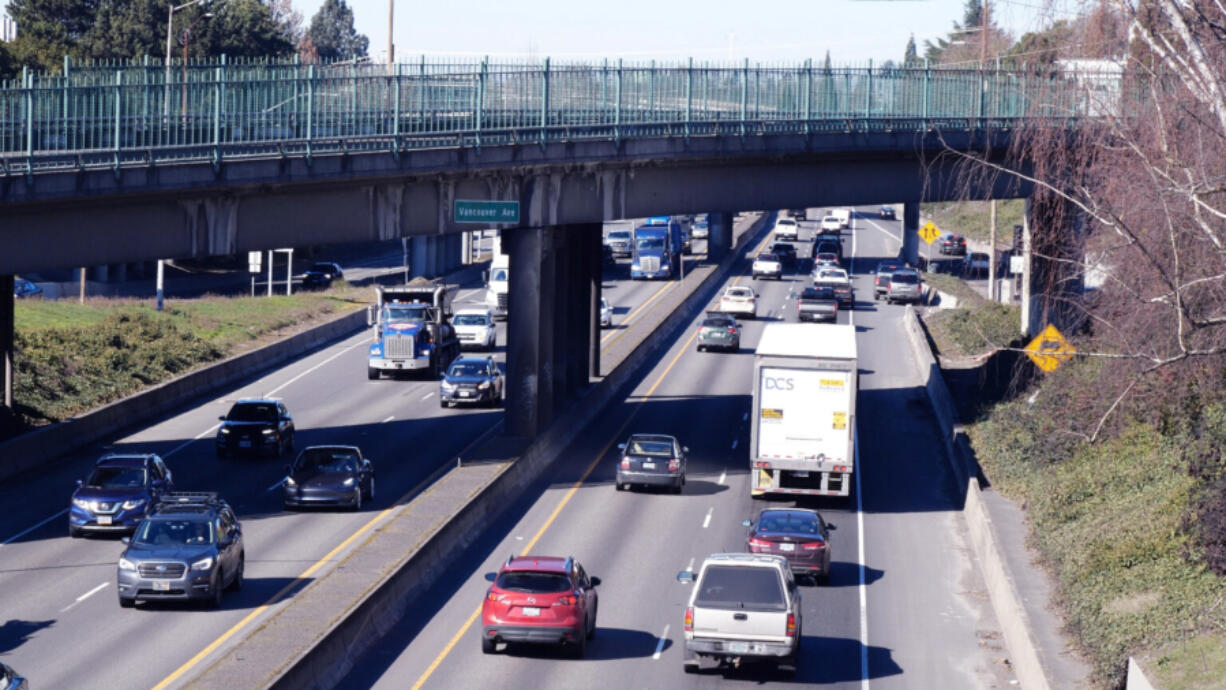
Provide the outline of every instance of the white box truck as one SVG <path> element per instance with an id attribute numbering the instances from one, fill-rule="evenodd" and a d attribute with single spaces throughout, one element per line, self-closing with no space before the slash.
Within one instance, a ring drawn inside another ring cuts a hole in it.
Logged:
<path id="1" fill-rule="evenodd" d="M 509 277 L 510 263 L 509 256 L 502 253 L 500 236 L 496 236 L 493 245 L 494 250 L 489 270 L 485 272 L 486 291 L 485 304 L 491 311 L 494 317 L 505 319 L 508 313 L 509 293 Z"/>
<path id="2" fill-rule="evenodd" d="M 838 218 L 841 229 L 849 229 L 850 227 L 852 214 L 852 209 L 844 207 L 845 208 L 835 208 L 830 211 L 830 215 Z"/>
<path id="3" fill-rule="evenodd" d="M 765 326 L 755 353 L 750 454 L 751 494 L 756 497 L 771 494 L 849 496 L 855 464 L 855 430 L 858 377 L 855 327 L 848 324 L 798 324 L 776 323 Z"/>

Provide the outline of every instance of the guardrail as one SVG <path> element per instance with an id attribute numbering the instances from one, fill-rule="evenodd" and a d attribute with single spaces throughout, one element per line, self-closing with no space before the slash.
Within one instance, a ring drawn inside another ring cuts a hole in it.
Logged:
<path id="1" fill-rule="evenodd" d="M 229 64 L 224 57 L 212 63 L 165 66 L 150 63 L 72 69 L 67 60 L 62 71 L 52 74 L 24 71 L 20 79 L 0 85 L 0 174 L 32 174 L 61 170 L 135 166 L 262 157 L 301 157 L 344 152 L 399 152 L 422 148 L 544 144 L 553 141 L 739 135 L 1006 128 L 1024 121 L 1069 126 L 1079 118 L 1118 110 L 1123 76 L 1117 71 L 1036 73 L 1023 71 L 946 69 L 923 67 L 826 67 L 807 62 L 795 65 L 737 65 L 629 63 L 471 62 L 324 65 L 270 62 Z"/>

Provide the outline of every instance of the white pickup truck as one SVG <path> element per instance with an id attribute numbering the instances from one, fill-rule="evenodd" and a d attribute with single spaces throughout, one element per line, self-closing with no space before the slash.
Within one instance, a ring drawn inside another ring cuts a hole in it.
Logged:
<path id="1" fill-rule="evenodd" d="M 712 659 L 721 664 L 738 664 L 743 661 L 771 661 L 790 674 L 796 673 L 802 631 L 800 591 L 786 559 L 778 554 L 724 553 L 707 556 L 697 574 L 685 570 L 677 575 L 680 582 L 695 582 L 684 616 L 685 647 L 683 659 L 685 672 L 697 672 L 705 659 Z"/>

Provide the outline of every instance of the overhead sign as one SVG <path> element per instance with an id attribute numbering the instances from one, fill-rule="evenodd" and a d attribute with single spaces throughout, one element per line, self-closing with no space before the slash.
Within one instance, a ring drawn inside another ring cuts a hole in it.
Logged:
<path id="1" fill-rule="evenodd" d="M 484 224 L 518 224 L 520 220 L 520 206 L 518 201 L 459 200 L 454 201 L 454 222 L 459 223 Z"/>
<path id="2" fill-rule="evenodd" d="M 259 274 L 262 269 L 262 262 L 263 252 L 259 251 L 249 251 L 248 254 L 249 272 Z"/>
<path id="3" fill-rule="evenodd" d="M 1024 348 L 1025 353 L 1038 368 L 1045 373 L 1049 373 L 1057 369 L 1063 362 L 1069 360 L 1077 351 L 1054 326 L 1049 324 L 1041 333 Z"/>
<path id="4" fill-rule="evenodd" d="M 936 239 L 940 237 L 942 233 L 936 225 L 930 221 L 929 221 L 922 226 L 917 231 L 921 239 L 923 239 L 927 244 L 931 245 Z"/>

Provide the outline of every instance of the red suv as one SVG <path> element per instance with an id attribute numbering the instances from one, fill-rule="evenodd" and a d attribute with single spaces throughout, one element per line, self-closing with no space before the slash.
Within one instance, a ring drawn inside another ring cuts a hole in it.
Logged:
<path id="1" fill-rule="evenodd" d="M 598 577 L 589 577 L 581 565 L 572 557 L 525 556 L 510 557 L 497 573 L 489 573 L 486 577 L 494 582 L 485 595 L 482 607 L 482 653 L 494 653 L 499 642 L 563 645 L 569 647 L 577 658 L 584 657 L 587 641 L 595 635 L 598 599 L 595 587 L 601 583 Z"/>

